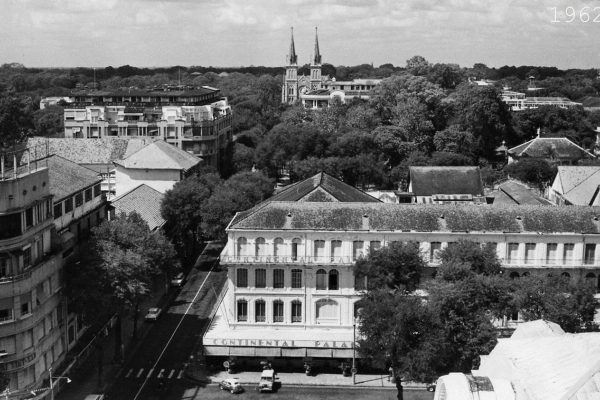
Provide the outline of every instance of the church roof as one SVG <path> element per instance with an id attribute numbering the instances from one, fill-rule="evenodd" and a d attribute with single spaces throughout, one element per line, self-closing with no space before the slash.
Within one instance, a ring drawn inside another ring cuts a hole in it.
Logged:
<path id="1" fill-rule="evenodd" d="M 343 182 L 324 172 L 321 172 L 309 178 L 291 185 L 287 187 L 266 201 L 272 202 L 275 201 L 292 201 L 325 202 L 380 202 L 377 199 L 354 187 Z"/>
<path id="2" fill-rule="evenodd" d="M 293 35 L 293 26 L 291 29 L 291 37 L 289 53 L 288 57 L 288 61 L 289 65 L 293 65 L 297 64 L 297 56 L 295 51 L 295 47 Z"/>
<path id="3" fill-rule="evenodd" d="M 321 57 L 318 40 L 318 36 L 317 27 L 315 27 L 315 45 L 314 52 L 313 65 L 320 65 L 321 63 Z"/>
<path id="4" fill-rule="evenodd" d="M 479 168 L 472 166 L 460 166 L 456 167 L 442 166 L 415 166 L 409 168 L 409 182 L 411 186 L 411 192 L 418 196 L 429 196 L 439 194 L 470 194 L 474 196 L 478 196 L 483 195 L 483 186 Z"/>

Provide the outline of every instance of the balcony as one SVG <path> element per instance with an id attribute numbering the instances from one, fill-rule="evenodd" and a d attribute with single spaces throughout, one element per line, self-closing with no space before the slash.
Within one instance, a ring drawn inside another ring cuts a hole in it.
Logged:
<path id="1" fill-rule="evenodd" d="M 348 265 L 355 263 L 356 259 L 351 256 L 328 256 L 306 257 L 278 256 L 229 256 L 225 255 L 220 258 L 221 263 L 230 263 L 235 264 L 239 263 L 246 264 L 325 264 Z"/>

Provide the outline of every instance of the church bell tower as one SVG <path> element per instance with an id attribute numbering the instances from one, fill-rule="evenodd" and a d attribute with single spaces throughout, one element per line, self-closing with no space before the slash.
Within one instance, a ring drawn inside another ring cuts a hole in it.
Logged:
<path id="1" fill-rule="evenodd" d="M 284 84 L 282 90 L 282 103 L 291 104 L 298 100 L 299 96 L 298 89 L 298 67 L 293 34 L 293 26 L 291 29 L 291 37 L 289 53 L 286 59 L 287 63 L 286 68 L 286 74 L 284 78 Z"/>
<path id="2" fill-rule="evenodd" d="M 318 35 L 317 27 L 315 27 L 315 44 L 313 60 L 312 60 L 310 68 L 310 78 L 311 90 L 320 89 L 322 80 L 321 73 L 321 66 L 322 68 L 321 60 L 321 56 L 319 48 Z"/>

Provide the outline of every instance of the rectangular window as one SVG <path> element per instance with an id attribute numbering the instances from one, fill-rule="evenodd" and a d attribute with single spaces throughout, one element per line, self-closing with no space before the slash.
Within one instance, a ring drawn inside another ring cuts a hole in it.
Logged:
<path id="1" fill-rule="evenodd" d="M 86 189 L 84 193 L 85 193 L 85 202 L 88 202 L 92 200 L 92 189 L 90 188 L 88 189 Z"/>
<path id="2" fill-rule="evenodd" d="M 331 241 L 331 261 L 333 262 L 338 259 L 342 256 L 342 241 L 338 240 L 335 240 Z"/>
<path id="3" fill-rule="evenodd" d="M 321 240 L 315 240 L 314 243 L 314 256 L 316 260 L 322 260 L 325 255 L 325 241 Z"/>
<path id="4" fill-rule="evenodd" d="M 353 241 L 353 261 L 355 261 L 361 257 L 364 253 L 364 242 L 362 241 Z"/>
<path id="5" fill-rule="evenodd" d="M 291 304 L 291 322 L 294 323 L 301 323 L 302 321 L 302 303 L 299 301 L 293 301 Z"/>
<path id="6" fill-rule="evenodd" d="M 283 288 L 284 286 L 284 270 L 282 269 L 274 269 L 273 272 L 273 288 Z"/>
<path id="7" fill-rule="evenodd" d="M 64 201 L 65 207 L 65 213 L 71 212 L 73 209 L 73 198 L 71 197 Z"/>
<path id="8" fill-rule="evenodd" d="M 260 300 L 255 302 L 255 322 L 266 322 L 266 304 L 264 301 Z"/>
<path id="9" fill-rule="evenodd" d="M 30 303 L 28 302 L 26 302 L 21 304 L 21 316 L 25 316 L 31 313 L 30 307 Z"/>
<path id="10" fill-rule="evenodd" d="M 11 309 L 0 309 L 0 322 L 6 321 L 13 320 L 13 310 Z"/>
<path id="11" fill-rule="evenodd" d="M 33 213 L 33 207 L 29 208 L 28 208 L 25 213 L 25 219 L 26 225 L 25 223 L 26 228 L 33 226 L 33 220 L 34 222 Z"/>
<path id="12" fill-rule="evenodd" d="M 57 218 L 62 216 L 63 211 L 62 202 L 60 202 L 54 205 L 54 218 Z"/>
<path id="13" fill-rule="evenodd" d="M 93 187 L 93 193 L 94 197 L 99 197 L 101 194 L 101 186 L 102 185 L 98 184 Z"/>
<path id="14" fill-rule="evenodd" d="M 83 203 L 83 195 L 81 192 L 75 195 L 75 207 L 78 207 L 82 205 Z"/>
<path id="15" fill-rule="evenodd" d="M 30 267 L 31 267 L 32 261 L 32 256 L 31 247 L 27 247 L 29 248 L 23 250 L 23 268 L 26 269 Z"/>
<path id="16" fill-rule="evenodd" d="M 589 243 L 585 245 L 585 249 L 584 260 L 585 264 L 586 264 L 590 265 L 595 263 L 595 256 L 596 244 L 591 244 Z"/>
<path id="17" fill-rule="evenodd" d="M 236 271 L 236 281 L 237 287 L 241 287 L 245 288 L 248 287 L 248 270 L 245 268 L 238 268 Z"/>
<path id="18" fill-rule="evenodd" d="M 10 276 L 10 259 L 7 254 L 0 254 L 0 278 L 2 278 Z"/>
<path id="19" fill-rule="evenodd" d="M 265 288 L 266 286 L 266 269 L 260 268 L 259 268 L 255 270 L 255 287 L 258 288 Z"/>
<path id="20" fill-rule="evenodd" d="M 514 264 L 518 262 L 518 252 L 519 244 L 517 243 L 508 243 L 507 248 L 507 263 L 512 264 Z"/>
<path id="21" fill-rule="evenodd" d="M 571 265 L 575 262 L 574 255 L 574 244 L 572 243 L 566 243 L 564 244 L 563 257 L 563 264 L 567 265 Z"/>
<path id="22" fill-rule="evenodd" d="M 291 285 L 293 289 L 303 288 L 302 287 L 302 270 L 298 269 L 294 269 L 291 271 L 292 277 L 291 275 L 292 280 Z"/>
<path id="23" fill-rule="evenodd" d="M 278 323 L 280 323 L 284 321 L 284 303 L 281 301 L 274 301 L 273 304 L 273 322 Z"/>
<path id="24" fill-rule="evenodd" d="M 526 243 L 525 246 L 525 258 L 524 263 L 527 264 L 534 264 L 536 260 L 535 261 L 536 255 L 536 244 L 534 243 Z"/>
<path id="25" fill-rule="evenodd" d="M 558 256 L 557 252 L 558 244 L 556 243 L 548 243 L 546 246 L 546 264 L 552 265 L 557 263 L 557 256 Z"/>
<path id="26" fill-rule="evenodd" d="M 248 305 L 246 301 L 238 301 L 237 306 L 237 321 L 239 322 L 243 322 L 247 321 L 248 317 Z"/>
<path id="27" fill-rule="evenodd" d="M 430 252 L 429 254 L 430 262 L 439 262 L 439 253 L 441 249 L 441 242 L 431 242 L 430 245 Z"/>

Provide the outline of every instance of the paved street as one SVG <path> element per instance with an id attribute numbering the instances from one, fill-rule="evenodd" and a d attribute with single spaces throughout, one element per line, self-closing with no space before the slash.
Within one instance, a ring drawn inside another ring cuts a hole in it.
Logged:
<path id="1" fill-rule="evenodd" d="M 164 311 L 158 321 L 150 323 L 154 325 L 141 344 L 138 350 L 123 368 L 117 379 L 107 392 L 109 399 L 142 399 L 153 398 L 161 378 L 171 387 L 176 381 L 182 381 L 184 365 L 206 325 L 217 295 L 220 291 L 226 279 L 226 272 L 218 269 L 206 270 L 209 265 L 213 266 L 217 261 L 206 260 L 200 269 L 193 269 L 188 277 L 188 280 L 175 300 L 168 309 Z"/>

